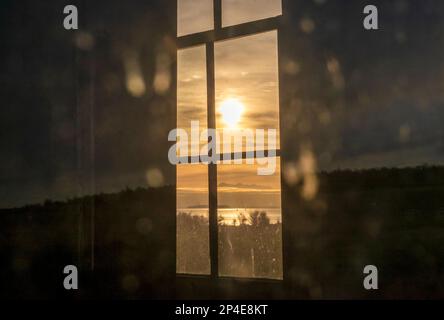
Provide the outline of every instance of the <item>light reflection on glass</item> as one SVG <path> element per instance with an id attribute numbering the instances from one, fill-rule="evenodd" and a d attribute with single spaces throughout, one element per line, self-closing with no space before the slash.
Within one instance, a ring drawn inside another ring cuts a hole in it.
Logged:
<path id="1" fill-rule="evenodd" d="M 218 210 L 219 232 L 219 272 L 221 276 L 282 279 L 282 253 L 281 194 L 279 158 L 273 158 L 276 168 L 274 175 L 262 176 L 257 175 L 258 164 L 252 165 L 243 164 L 239 165 L 218 165 Z"/>

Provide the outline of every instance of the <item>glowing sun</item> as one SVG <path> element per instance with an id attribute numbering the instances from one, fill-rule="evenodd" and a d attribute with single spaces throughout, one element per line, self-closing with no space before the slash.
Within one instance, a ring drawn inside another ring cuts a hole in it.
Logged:
<path id="1" fill-rule="evenodd" d="M 244 106 L 238 99 L 230 98 L 232 99 L 227 99 L 223 101 L 219 110 L 222 116 L 222 120 L 227 126 L 231 128 L 235 128 L 241 119 L 241 117 L 244 111 Z"/>

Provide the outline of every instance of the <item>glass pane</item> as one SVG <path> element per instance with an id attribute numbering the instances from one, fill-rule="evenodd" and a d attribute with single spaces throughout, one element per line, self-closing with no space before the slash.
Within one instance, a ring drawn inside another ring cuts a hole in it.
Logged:
<path id="1" fill-rule="evenodd" d="M 177 24 L 178 32 L 178 36 L 182 36 L 195 33 L 211 30 L 214 28 L 214 21 L 213 0 L 178 0 L 178 19 Z"/>
<path id="2" fill-rule="evenodd" d="M 191 164 L 187 165 L 177 165 L 177 244 L 176 269 L 178 273 L 195 274 L 210 274 L 209 239 L 209 230 L 208 187 L 208 173 L 206 165 L 198 164 Z"/>
<path id="3" fill-rule="evenodd" d="M 255 129 L 265 129 L 265 145 L 256 139 L 256 151 L 266 148 L 279 149 L 279 98 L 277 36 L 277 30 L 245 37 L 215 43 L 215 70 L 217 129 L 223 142 L 223 152 L 227 154 L 227 150 L 234 150 L 233 139 L 223 139 L 223 132 L 230 135 L 247 136 L 250 132 L 257 139 Z M 268 138 L 274 138 L 267 134 L 269 130 L 276 130 L 276 136 L 269 145 Z M 244 138 L 242 151 L 254 149 L 245 143 L 249 140 Z"/>
<path id="4" fill-rule="evenodd" d="M 282 279 L 282 238 L 280 173 L 279 158 L 269 158 L 270 163 L 275 163 L 275 173 L 268 176 L 259 176 L 257 170 L 264 164 L 218 165 L 218 206 L 219 234 L 219 272 L 221 276 L 229 276 L 259 278 Z"/>
<path id="5" fill-rule="evenodd" d="M 207 90 L 206 67 L 206 51 L 205 46 L 199 46 L 197 47 L 189 48 L 178 51 L 178 63 L 177 100 L 177 128 L 185 130 L 188 136 L 182 142 L 191 142 L 186 145 L 187 154 L 180 153 L 181 156 L 198 155 L 203 146 L 208 144 L 204 141 L 199 144 L 198 139 L 191 139 L 191 134 L 192 122 L 199 122 L 199 133 L 207 128 Z"/>
<path id="6" fill-rule="evenodd" d="M 262 19 L 278 16 L 282 14 L 282 5 L 281 0 L 222 0 L 222 23 L 223 27 L 239 24 Z"/>

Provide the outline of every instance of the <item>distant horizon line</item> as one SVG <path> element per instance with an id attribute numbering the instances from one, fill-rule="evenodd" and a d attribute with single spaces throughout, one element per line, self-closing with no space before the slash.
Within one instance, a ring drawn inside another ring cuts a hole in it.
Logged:
<path id="1" fill-rule="evenodd" d="M 148 190 L 152 189 L 156 190 L 164 188 L 172 188 L 176 186 L 175 184 L 167 184 L 157 187 L 145 186 L 139 185 L 141 186 L 124 187 L 118 191 L 100 191 L 93 194 L 82 194 L 50 199 L 44 199 L 31 203 L 27 203 L 4 207 L 0 207 L 0 212 L 26 208 L 26 207 L 41 206 L 45 205 L 45 202 L 65 202 L 65 203 L 102 195 L 116 195 L 123 192 L 128 191 Z M 433 164 L 423 163 L 425 164 L 414 166 L 384 167 L 362 168 L 358 169 L 354 168 L 338 168 L 331 170 L 316 170 L 315 175 L 326 174 L 331 174 L 343 172 L 350 172 L 354 173 L 367 172 L 379 170 L 398 170 L 429 169 L 444 168 L 444 164 Z"/>

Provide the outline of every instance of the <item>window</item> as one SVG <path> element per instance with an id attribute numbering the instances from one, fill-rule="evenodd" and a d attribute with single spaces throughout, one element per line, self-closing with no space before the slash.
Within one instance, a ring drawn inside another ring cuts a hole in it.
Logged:
<path id="1" fill-rule="evenodd" d="M 177 23 L 178 31 L 178 36 L 181 36 L 194 33 L 210 30 L 214 28 L 213 9 L 213 0 L 178 0 L 178 19 Z"/>
<path id="2" fill-rule="evenodd" d="M 177 170 L 177 273 L 182 274 L 191 274 L 232 277 L 283 279 L 282 248 L 281 177 L 280 167 L 278 35 L 279 17 L 282 13 L 281 0 L 213 0 L 178 0 L 178 29 L 177 126 L 190 137 L 198 135 L 198 139 L 186 145 L 186 157 L 199 163 L 179 164 Z M 199 133 L 214 129 L 217 139 L 202 139 Z M 219 157 L 217 162 L 204 162 L 198 155 L 213 156 L 213 151 Z M 205 149 L 209 141 L 216 143 L 216 151 Z M 178 155 L 183 156 L 182 141 L 178 141 Z"/>
<path id="3" fill-rule="evenodd" d="M 279 101 L 278 78 L 277 35 L 276 30 L 249 36 L 217 42 L 215 46 L 215 85 L 216 107 L 216 126 L 218 130 L 227 129 L 233 131 L 246 128 L 257 129 L 272 128 L 279 132 Z M 237 125 L 233 125 L 224 113 L 226 104 L 234 100 L 241 104 L 242 114 Z M 266 134 L 264 147 L 268 148 L 268 138 Z M 279 143 L 279 137 L 275 140 Z"/>
<path id="4" fill-rule="evenodd" d="M 218 181 L 218 198 L 219 240 L 218 255 L 220 276 L 227 276 L 282 279 L 282 238 L 280 196 L 280 172 L 278 159 L 274 159 L 278 167 L 273 175 L 261 176 L 257 174 L 257 165 L 238 164 L 219 164 L 217 177 Z"/>
<path id="5" fill-rule="evenodd" d="M 191 137 L 191 128 L 190 123 L 193 121 L 199 121 L 199 131 L 207 129 L 207 97 L 206 58 L 205 46 L 195 46 L 197 47 L 188 48 L 178 51 L 178 58 L 177 69 L 178 74 L 177 93 L 178 100 L 177 103 L 177 127 L 186 130 L 187 134 Z M 189 155 L 194 148 L 202 148 L 203 142 L 196 145 L 188 145 Z"/>
<path id="6" fill-rule="evenodd" d="M 225 27 L 271 17 L 282 15 L 282 4 L 281 0 L 222 0 L 222 26 Z"/>
<path id="7" fill-rule="evenodd" d="M 177 214 L 177 251 L 178 253 L 176 259 L 177 273 L 210 274 L 209 234 L 208 174 L 207 166 L 199 164 L 190 164 L 188 165 L 177 165 L 177 201 L 178 205 Z"/>

